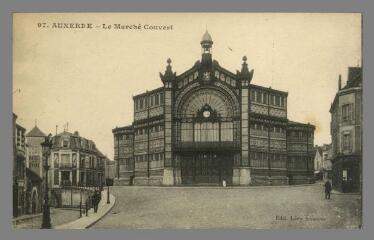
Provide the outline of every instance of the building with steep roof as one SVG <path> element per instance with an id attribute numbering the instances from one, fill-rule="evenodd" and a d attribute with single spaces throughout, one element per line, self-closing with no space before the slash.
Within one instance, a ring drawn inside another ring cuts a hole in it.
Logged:
<path id="1" fill-rule="evenodd" d="M 27 182 L 26 187 L 26 212 L 34 214 L 42 211 L 43 191 L 43 180 L 44 172 L 43 163 L 42 148 L 41 143 L 44 142 L 46 135 L 35 125 L 26 135 L 26 173 Z"/>
<path id="2" fill-rule="evenodd" d="M 330 111 L 331 115 L 331 127 L 330 131 L 332 140 L 332 170 L 333 174 L 332 181 L 333 188 L 339 191 L 346 192 L 357 192 L 361 191 L 362 183 L 362 67 L 348 67 L 348 79 L 346 84 L 343 88 L 341 76 L 339 76 L 338 85 L 338 90 L 331 105 Z"/>
<path id="3" fill-rule="evenodd" d="M 134 96 L 134 120 L 130 126 L 113 128 L 114 142 L 114 159 L 116 163 L 116 172 L 115 185 L 166 185 L 219 184 L 224 180 L 231 185 L 281 185 L 313 182 L 314 125 L 289 121 L 287 117 L 287 92 L 257 85 L 251 83 L 255 71 L 249 69 L 246 57 L 244 55 L 241 70 L 234 73 L 221 66 L 212 56 L 213 40 L 209 33 L 205 32 L 201 41 L 202 57 L 191 68 L 178 75 L 172 70 L 172 60 L 168 58 L 165 72 L 160 74 L 162 87 Z"/>
<path id="4" fill-rule="evenodd" d="M 28 168 L 40 177 L 43 177 L 42 155 L 42 150 L 41 143 L 44 142 L 46 135 L 35 125 L 33 129 L 29 131 L 26 135 L 27 149 L 27 153 L 26 164 Z"/>

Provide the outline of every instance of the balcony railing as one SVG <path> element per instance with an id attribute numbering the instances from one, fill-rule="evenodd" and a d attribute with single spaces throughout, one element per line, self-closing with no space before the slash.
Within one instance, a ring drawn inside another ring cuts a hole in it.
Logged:
<path id="1" fill-rule="evenodd" d="M 61 180 L 61 185 L 64 186 L 71 186 L 72 184 L 70 180 Z"/>
<path id="2" fill-rule="evenodd" d="M 59 168 L 72 168 L 72 164 L 70 163 L 60 163 Z"/>

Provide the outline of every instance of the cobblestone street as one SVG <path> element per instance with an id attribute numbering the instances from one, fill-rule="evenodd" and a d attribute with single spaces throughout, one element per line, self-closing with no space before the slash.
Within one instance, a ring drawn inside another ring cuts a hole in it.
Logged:
<path id="1" fill-rule="evenodd" d="M 231 188 L 207 187 L 142 187 L 138 186 L 114 187 L 110 190 L 117 200 L 115 206 L 106 216 L 93 226 L 93 228 L 136 228 L 147 229 L 170 228 L 192 229 L 201 228 L 269 228 L 273 229 L 284 228 L 340 228 L 357 229 L 361 223 L 361 199 L 360 195 L 331 194 L 331 200 L 325 200 L 322 184 L 318 183 L 313 185 L 303 186 Z"/>

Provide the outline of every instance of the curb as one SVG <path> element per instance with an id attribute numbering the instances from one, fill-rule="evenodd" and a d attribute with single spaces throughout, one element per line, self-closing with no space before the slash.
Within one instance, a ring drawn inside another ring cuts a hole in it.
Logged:
<path id="1" fill-rule="evenodd" d="M 361 196 L 361 193 L 347 193 L 335 191 L 332 191 L 331 194 L 340 195 L 356 195 Z"/>
<path id="2" fill-rule="evenodd" d="M 42 213 L 38 213 L 38 214 L 29 215 L 25 214 L 24 216 L 19 217 L 15 219 L 12 219 L 12 223 L 17 225 L 19 222 L 26 221 L 30 219 L 41 217 L 43 215 Z"/>
<path id="3" fill-rule="evenodd" d="M 94 225 L 96 223 L 104 217 L 111 211 L 115 204 L 116 199 L 115 198 L 112 194 L 110 194 L 110 198 L 111 204 L 113 201 L 113 203 L 104 214 L 94 221 L 86 226 L 85 229 L 87 229 Z"/>
<path id="4" fill-rule="evenodd" d="M 167 188 L 174 189 L 179 189 L 183 188 L 190 189 L 196 188 L 205 189 L 246 189 L 267 188 L 287 188 L 311 186 L 315 186 L 320 185 L 317 183 L 311 183 L 309 184 L 286 185 L 268 185 L 248 186 L 225 186 L 227 187 L 219 186 L 169 186 L 145 186 L 147 185 L 142 186 L 138 185 L 139 186 L 130 186 L 126 185 L 122 186 L 112 186 L 115 187 L 136 188 L 142 188 L 169 189 Z"/>
<path id="5" fill-rule="evenodd" d="M 58 229 L 56 230 L 65 229 L 85 229 L 89 228 L 100 220 L 110 212 L 114 206 L 116 201 L 116 199 L 111 193 L 110 195 L 110 206 L 104 212 L 103 211 L 101 216 L 95 217 L 90 221 L 86 223 L 84 223 L 87 218 L 79 218 L 71 222 L 65 223 L 54 227 L 53 229 Z M 81 222 L 80 224 L 80 221 L 83 221 L 83 223 Z M 106 201 L 103 199 L 102 199 L 102 200 Z"/>

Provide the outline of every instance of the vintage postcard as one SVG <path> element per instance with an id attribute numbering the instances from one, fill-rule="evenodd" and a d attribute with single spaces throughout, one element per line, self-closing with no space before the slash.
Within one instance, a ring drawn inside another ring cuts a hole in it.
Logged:
<path id="1" fill-rule="evenodd" d="M 13 223 L 14 229 L 35 228 L 78 229 L 361 229 L 362 223 L 362 16 L 358 13 L 14 13 L 13 18 Z"/>

